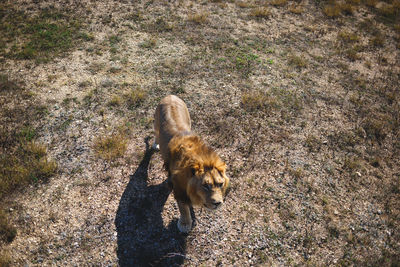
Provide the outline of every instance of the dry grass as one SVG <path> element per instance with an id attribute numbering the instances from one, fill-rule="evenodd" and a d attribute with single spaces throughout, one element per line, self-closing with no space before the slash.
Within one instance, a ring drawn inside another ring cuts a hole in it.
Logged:
<path id="1" fill-rule="evenodd" d="M 29 101 L 32 96 L 28 91 L 24 90 L 19 83 L 11 80 L 6 76 L 1 75 L 0 84 L 1 105 L 5 105 L 8 98 L 13 98 L 20 101 L 11 108 L 4 108 L 0 114 L 0 119 L 2 123 L 0 130 L 1 135 L 0 142 L 1 146 L 0 163 L 0 200 L 16 189 L 38 181 L 45 181 L 55 173 L 57 169 L 57 165 L 54 161 L 48 160 L 47 155 L 46 147 L 35 141 L 36 132 L 29 124 L 43 114 L 35 112 L 35 108 L 41 108 L 37 103 Z M 24 109 L 29 102 L 29 110 L 21 113 L 21 109 Z"/>
<path id="2" fill-rule="evenodd" d="M 289 64 L 297 68 L 303 68 L 307 67 L 308 63 L 307 59 L 304 58 L 304 57 L 293 54 L 289 54 L 288 59 Z"/>
<path id="3" fill-rule="evenodd" d="M 57 164 L 53 161 L 48 159 L 46 147 L 36 141 L 37 135 L 35 130 L 31 125 L 43 115 L 42 108 L 37 101 L 33 100 L 33 94 L 25 89 L 21 83 L 10 79 L 7 75 L 0 75 L 0 104 L 3 108 L 0 111 L 0 243 L 8 243 L 12 242 L 16 235 L 16 228 L 10 224 L 10 221 L 3 210 L 8 207 L 4 204 L 4 200 L 11 196 L 17 190 L 22 190 L 30 184 L 46 181 L 57 172 Z M 8 254 L 1 253 L 0 258 L 0 263 L 5 267 L 9 262 L 9 258 Z M 14 100 L 15 104 L 11 106 L 8 105 L 9 98 Z"/>
<path id="4" fill-rule="evenodd" d="M 199 24 L 203 24 L 207 22 L 207 17 L 208 19 L 209 14 L 205 12 L 201 12 L 201 13 L 192 14 L 188 16 L 188 21 L 190 21 Z"/>
<path id="5" fill-rule="evenodd" d="M 327 17 L 334 18 L 338 17 L 341 13 L 342 10 L 340 5 L 336 3 L 332 5 L 328 5 L 324 7 L 323 12 Z"/>
<path id="6" fill-rule="evenodd" d="M 399 75 L 395 60 L 399 54 L 392 44 L 398 43 L 396 14 L 366 7 L 363 0 L 282 2 L 287 7 L 266 9 L 269 1 L 219 1 L 132 1 L 105 1 L 98 5 L 84 1 L 73 6 L 78 10 L 83 7 L 93 38 L 87 36 L 88 48 L 83 46 L 66 58 L 38 66 L 34 60 L 27 60 L 20 64 L 13 58 L 4 57 L 8 72 L 15 77 L 20 76 L 39 98 L 46 99 L 46 109 L 30 102 L 16 109 L 9 100 L 14 99 L 17 104 L 32 100 L 31 93 L 4 78 L 6 97 L 0 98 L 2 119 L 0 129 L 7 130 L 5 126 L 19 126 L 10 134 L 0 135 L 0 140 L 14 147 L 44 158 L 46 149 L 36 142 L 38 137 L 50 143 L 51 154 L 60 160 L 59 175 L 48 183 L 21 190 L 14 201 L 21 205 L 21 209 L 3 209 L 19 232 L 16 238 L 6 246 L 14 259 L 24 259 L 29 265 L 132 265 L 136 251 L 157 260 L 146 265 L 185 266 L 323 266 L 333 264 L 348 266 L 396 266 L 399 255 L 399 193 L 398 168 L 400 114 L 398 85 Z M 171 92 L 178 94 L 188 105 L 194 129 L 226 160 L 233 187 L 224 204 L 216 213 L 196 209 L 197 225 L 188 236 L 180 236 L 176 228 L 177 208 L 163 185 L 166 178 L 160 154 L 145 152 L 144 138 L 152 135 L 152 116 L 158 101 Z M 324 5 L 338 6 L 337 20 L 327 19 L 323 12 Z M 32 125 L 16 125 L 20 117 L 44 120 Z M 39 6 L 29 1 L 29 13 L 40 13 Z M 188 14 L 208 14 L 208 18 L 189 18 Z M 345 16 L 347 7 L 354 11 L 354 16 Z M 395 7 L 394 1 L 385 1 L 388 6 Z M 11 262 L 11 266 L 26 263 Z"/>
<path id="7" fill-rule="evenodd" d="M 122 98 L 118 95 L 113 95 L 109 102 L 108 101 L 108 105 L 113 107 L 120 106 L 122 102 Z"/>
<path id="8" fill-rule="evenodd" d="M 377 36 L 372 37 L 372 39 L 370 39 L 370 45 L 376 47 L 383 47 L 385 42 L 385 39 L 383 35 L 379 34 L 375 35 Z"/>
<path id="9" fill-rule="evenodd" d="M 247 93 L 242 94 L 242 107 L 246 110 L 250 112 L 265 111 L 269 111 L 277 107 L 277 104 L 275 99 L 268 94 L 267 93 L 259 92 L 251 92 Z"/>
<path id="10" fill-rule="evenodd" d="M 252 9 L 252 11 L 250 12 L 250 16 L 258 18 L 268 18 L 270 15 L 270 10 L 266 7 L 259 7 Z"/>
<path id="11" fill-rule="evenodd" d="M 271 5 L 276 6 L 283 6 L 287 4 L 287 0 L 272 0 L 270 3 Z"/>
<path id="12" fill-rule="evenodd" d="M 55 173 L 57 169 L 57 164 L 53 161 L 49 161 L 47 158 L 47 152 L 44 146 L 35 142 L 28 142 L 24 143 L 19 143 L 17 148 L 14 153 L 5 156 L 0 158 L 1 167 L 0 178 L 0 198 L 2 198 L 15 189 L 22 186 L 25 186 L 33 182 L 45 181 Z"/>
<path id="13" fill-rule="evenodd" d="M 95 139 L 93 147 L 97 155 L 103 159 L 111 161 L 123 156 L 125 153 L 127 146 L 127 139 L 124 135 L 120 133 L 116 133 L 109 136 L 100 136 Z"/>
<path id="14" fill-rule="evenodd" d="M 250 8 L 254 7 L 254 4 L 246 1 L 238 1 L 240 2 L 236 2 L 236 5 L 240 8 Z"/>
<path id="15" fill-rule="evenodd" d="M 5 250 L 4 250 L 0 252 L 0 266 L 3 267 L 8 267 L 12 266 L 11 256 L 9 252 Z"/>
<path id="16" fill-rule="evenodd" d="M 150 38 L 148 39 L 143 42 L 139 44 L 139 47 L 148 49 L 152 49 L 152 48 L 156 47 L 157 41 L 157 39 L 155 38 Z"/>
<path id="17" fill-rule="evenodd" d="M 289 11 L 292 13 L 296 14 L 300 14 L 304 12 L 304 6 L 301 4 L 296 4 L 294 3 L 289 6 Z"/>
<path id="18" fill-rule="evenodd" d="M 378 0 L 363 0 L 363 3 L 365 3 L 365 5 L 371 7 L 375 7 L 378 2 Z"/>
<path id="19" fill-rule="evenodd" d="M 17 232 L 15 227 L 9 224 L 9 220 L 7 217 L 7 216 L 3 210 L 0 210 L 0 241 L 3 242 L 9 243 L 12 242 L 15 237 Z"/>
<path id="20" fill-rule="evenodd" d="M 354 13 L 355 9 L 355 8 L 352 4 L 348 3 L 344 3 L 340 5 L 341 11 L 343 14 L 348 15 L 352 15 Z"/>
<path id="21" fill-rule="evenodd" d="M 125 97 L 129 107 L 133 108 L 138 106 L 146 100 L 147 94 L 144 90 L 138 87 L 135 87 L 137 88 L 131 90 Z"/>
<path id="22" fill-rule="evenodd" d="M 340 31 L 338 34 L 338 39 L 342 42 L 346 44 L 349 44 L 358 42 L 360 39 L 360 37 L 355 33 L 344 31 Z"/>

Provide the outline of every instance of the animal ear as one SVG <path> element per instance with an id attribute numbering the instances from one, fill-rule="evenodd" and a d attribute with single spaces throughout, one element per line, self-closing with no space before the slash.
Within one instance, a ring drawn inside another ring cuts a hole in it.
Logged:
<path id="1" fill-rule="evenodd" d="M 228 184 L 227 186 L 224 186 L 224 200 L 225 198 L 229 193 L 231 191 L 231 187 L 229 183 Z"/>
<path id="2" fill-rule="evenodd" d="M 226 176 L 225 172 L 223 176 L 223 177 L 225 181 L 224 182 L 223 190 L 222 190 L 224 194 L 224 197 L 226 197 L 228 193 L 229 193 L 231 188 L 230 185 L 230 180 L 228 176 Z"/>
<path id="3" fill-rule="evenodd" d="M 218 160 L 216 164 L 215 163 L 215 167 L 221 174 L 225 174 L 226 169 L 226 165 L 222 160 Z"/>
<path id="4" fill-rule="evenodd" d="M 196 160 L 196 161 L 191 164 L 191 169 L 192 175 L 200 175 L 204 173 L 204 168 L 203 164 L 199 161 Z"/>

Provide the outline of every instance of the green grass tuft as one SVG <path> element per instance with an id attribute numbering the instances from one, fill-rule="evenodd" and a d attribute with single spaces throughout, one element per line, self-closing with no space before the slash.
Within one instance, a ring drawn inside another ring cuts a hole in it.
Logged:
<path id="1" fill-rule="evenodd" d="M 90 39 L 89 35 L 80 32 L 81 25 L 79 21 L 58 11 L 45 9 L 38 14 L 33 16 L 21 11 L 16 10 L 12 5 L 0 4 L 0 14 L 2 14 L 2 18 L 0 26 L 1 37 L 0 38 L 0 43 L 4 44 L 3 49 L 0 49 L 0 53 L 7 57 L 17 59 L 32 59 L 38 62 L 46 62 L 58 56 L 71 49 L 77 40 L 85 40 Z"/>

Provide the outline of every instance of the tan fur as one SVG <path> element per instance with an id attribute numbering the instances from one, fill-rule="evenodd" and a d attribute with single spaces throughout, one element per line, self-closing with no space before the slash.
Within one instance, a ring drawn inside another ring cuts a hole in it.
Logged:
<path id="1" fill-rule="evenodd" d="M 171 95 L 163 98 L 156 110 L 154 123 L 156 143 L 159 144 L 162 157 L 165 163 L 168 175 L 173 188 L 174 196 L 178 203 L 181 215 L 178 225 L 179 230 L 183 232 L 189 232 L 192 226 L 192 220 L 190 214 L 190 206 L 194 205 L 199 206 L 204 206 L 209 209 L 215 209 L 223 202 L 226 191 L 229 185 L 229 179 L 226 175 L 226 165 L 215 152 L 209 147 L 197 136 L 192 133 L 189 112 L 184 102 L 176 96 Z"/>

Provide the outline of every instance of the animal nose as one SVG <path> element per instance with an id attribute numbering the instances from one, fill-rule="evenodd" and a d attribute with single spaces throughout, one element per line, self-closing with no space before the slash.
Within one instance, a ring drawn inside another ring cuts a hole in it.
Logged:
<path id="1" fill-rule="evenodd" d="M 213 204 L 217 207 L 221 205 L 223 203 L 220 201 L 213 201 Z"/>

